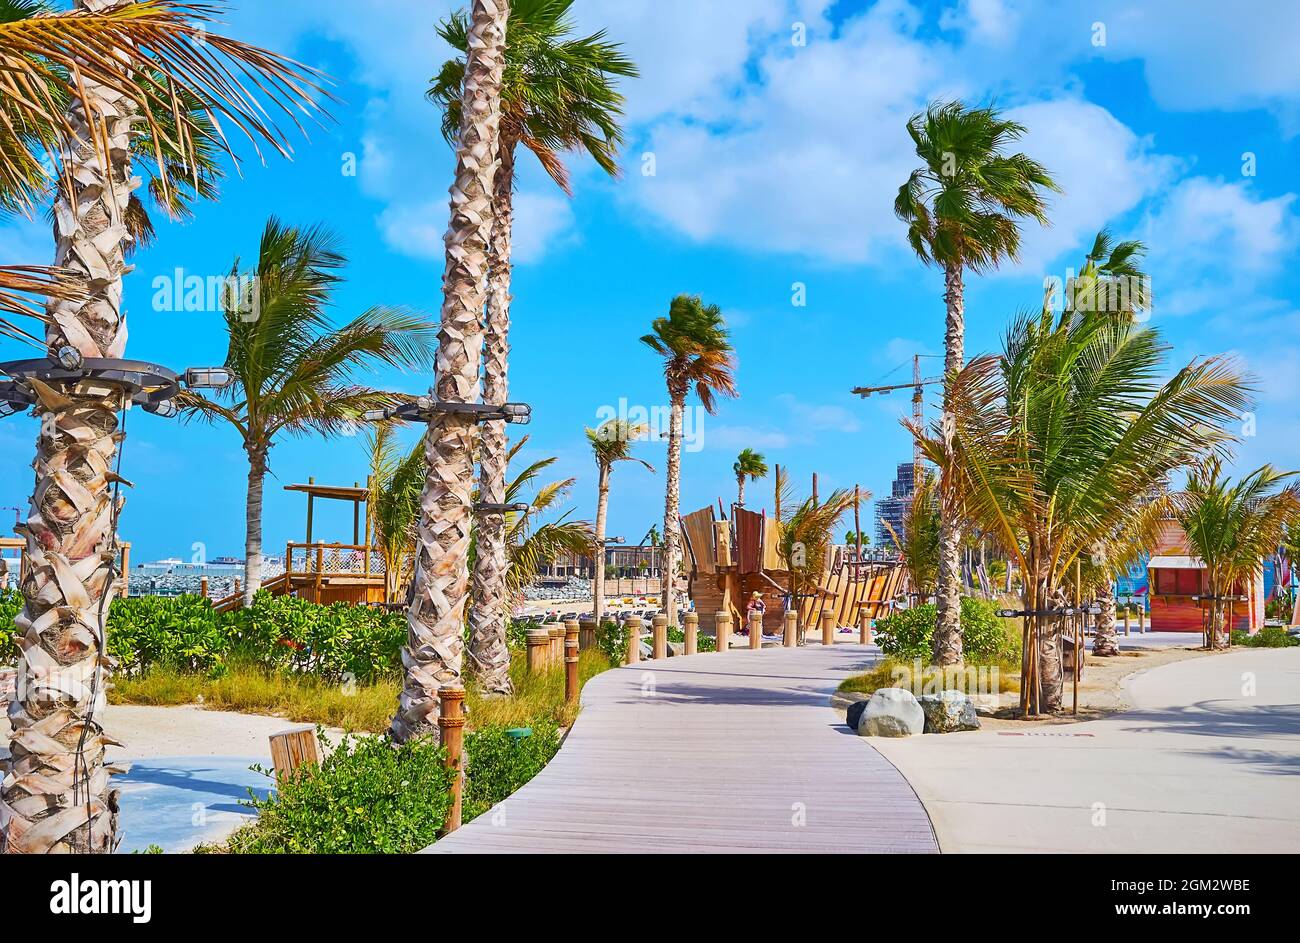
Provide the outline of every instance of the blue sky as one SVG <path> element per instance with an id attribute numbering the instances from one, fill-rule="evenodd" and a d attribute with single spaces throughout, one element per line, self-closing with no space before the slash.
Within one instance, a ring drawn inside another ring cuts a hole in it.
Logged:
<path id="1" fill-rule="evenodd" d="M 1021 148 L 1048 166 L 1066 190 L 1053 204 L 1051 229 L 1027 228 L 1022 262 L 967 282 L 968 354 L 994 349 L 1011 314 L 1037 302 L 1046 275 L 1065 276 L 1102 226 L 1149 243 L 1156 323 L 1174 346 L 1174 361 L 1231 351 L 1259 377 L 1259 404 L 1239 464 L 1300 467 L 1297 238 L 1300 153 L 1300 4 L 1270 3 L 971 0 L 948 4 L 806 0 L 577 0 L 579 23 L 624 43 L 643 73 L 628 85 L 628 143 L 618 181 L 575 161 L 573 200 L 563 197 L 526 155 L 521 161 L 511 378 L 513 396 L 535 406 L 527 457 L 557 456 L 556 476 L 578 476 L 569 505 L 577 518 L 594 516 L 594 474 L 581 429 L 622 400 L 651 409 L 665 400 L 659 365 L 637 339 L 677 292 L 698 293 L 722 306 L 734 329 L 741 395 L 703 421 L 699 450 L 684 456 L 683 511 L 734 496 L 734 453 L 749 445 L 790 469 L 803 488 L 815 470 L 825 488 L 855 484 L 882 495 L 911 445 L 897 418 L 909 409 L 907 393 L 861 401 L 849 388 L 878 381 L 916 352 L 939 353 L 942 345 L 942 276 L 911 257 L 892 213 L 892 196 L 915 162 L 903 127 L 908 116 L 938 96 L 996 102 L 1030 128 Z M 224 346 L 218 313 L 153 311 L 153 279 L 172 273 L 219 275 L 237 255 L 250 257 L 266 217 L 329 225 L 343 237 L 351 264 L 337 303 L 340 319 L 378 302 L 437 311 L 452 155 L 437 133 L 438 117 L 421 93 L 446 52 L 432 27 L 453 5 L 426 0 L 236 2 L 223 31 L 292 55 L 329 72 L 337 80 L 336 122 L 297 144 L 294 162 L 248 160 L 192 222 L 160 225 L 157 245 L 137 255 L 126 289 L 131 356 L 177 366 L 221 362 Z M 139 559 L 242 553 L 245 459 L 232 429 L 181 425 L 132 411 L 123 474 L 135 482 L 120 527 Z M 273 452 L 265 522 L 268 549 L 301 537 L 304 500 L 279 486 L 307 479 L 348 484 L 366 475 L 362 441 L 283 440 Z M 659 474 L 626 464 L 615 475 L 609 531 L 635 541 L 662 516 L 662 443 L 640 448 Z M 0 423 L 0 504 L 27 507 L 34 422 L 20 415 Z M 44 222 L 0 226 L 0 257 L 11 263 L 44 263 L 53 254 Z M 321 514 L 317 535 L 348 540 L 351 514 Z M 412 392 L 428 388 L 428 377 L 381 375 L 372 381 Z M 770 502 L 770 485 L 759 483 L 749 496 Z M 804 287 L 807 305 L 793 305 L 796 282 Z"/>

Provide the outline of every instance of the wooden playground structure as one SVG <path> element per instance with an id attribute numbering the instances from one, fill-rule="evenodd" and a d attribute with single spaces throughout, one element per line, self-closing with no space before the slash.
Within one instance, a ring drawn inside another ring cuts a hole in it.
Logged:
<path id="1" fill-rule="evenodd" d="M 786 609 L 796 613 L 799 630 L 830 624 L 836 627 L 860 626 L 864 619 L 873 620 L 891 612 L 894 600 L 905 591 L 905 570 L 897 560 L 868 559 L 858 546 L 829 544 L 819 578 L 812 592 L 805 592 L 792 602 L 791 573 L 780 552 L 781 523 L 775 518 L 733 504 L 730 517 L 723 516 L 720 501 L 716 517 L 712 505 L 683 516 L 681 522 L 686 563 L 688 568 L 688 593 L 699 616 L 700 629 L 716 635 L 716 613 L 730 613 L 733 626 L 745 626 L 745 610 L 753 592 L 762 593 L 767 604 L 762 619 L 763 635 L 783 635 Z"/>

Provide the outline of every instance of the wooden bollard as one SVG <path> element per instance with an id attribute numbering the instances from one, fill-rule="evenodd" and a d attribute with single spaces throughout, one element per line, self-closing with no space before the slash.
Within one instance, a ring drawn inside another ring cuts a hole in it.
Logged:
<path id="1" fill-rule="evenodd" d="M 207 576 L 200 576 L 200 596 L 206 599 L 209 595 L 209 580 Z"/>
<path id="2" fill-rule="evenodd" d="M 597 623 L 592 619 L 583 619 L 579 621 L 579 648 L 582 652 L 596 647 L 596 635 Z"/>
<path id="3" fill-rule="evenodd" d="M 716 651 L 725 652 L 729 649 L 732 617 L 729 611 L 718 611 L 715 615 Z"/>
<path id="4" fill-rule="evenodd" d="M 1139 619 L 1139 633 L 1146 634 L 1146 616 L 1144 603 L 1139 603 L 1138 615 Z"/>
<path id="5" fill-rule="evenodd" d="M 796 647 L 798 642 L 797 637 L 798 615 L 796 610 L 791 609 L 784 612 L 783 635 L 784 647 Z"/>
<path id="6" fill-rule="evenodd" d="M 662 659 L 667 657 L 667 616 L 659 613 L 652 618 L 652 643 L 654 659 Z"/>
<path id="7" fill-rule="evenodd" d="M 698 650 L 698 629 L 699 617 L 697 613 L 693 612 L 689 612 L 684 615 L 685 655 L 691 655 L 696 654 Z"/>
<path id="8" fill-rule="evenodd" d="M 860 633 L 860 644 L 869 645 L 874 642 L 871 615 L 869 610 L 862 610 L 859 615 Z"/>
<path id="9" fill-rule="evenodd" d="M 550 643 L 548 652 L 549 666 L 553 668 L 561 666 L 563 659 L 563 650 L 564 628 L 562 624 L 556 623 L 549 626 Z"/>
<path id="10" fill-rule="evenodd" d="M 628 632 L 628 644 L 625 664 L 635 664 L 639 659 L 639 651 L 642 622 L 641 618 L 637 616 L 631 616 L 625 621 Z"/>
<path id="11" fill-rule="evenodd" d="M 1125 607 L 1123 620 L 1124 624 L 1124 634 L 1127 638 L 1130 634 L 1131 622 L 1131 615 L 1127 604 Z"/>
<path id="12" fill-rule="evenodd" d="M 527 667 L 530 674 L 538 674 L 546 671 L 550 640 L 550 632 L 548 628 L 543 626 L 527 629 L 526 637 L 527 645 Z"/>
<path id="13" fill-rule="evenodd" d="M 760 649 L 762 644 L 762 614 L 756 611 L 748 613 L 749 648 L 752 650 Z"/>
<path id="14" fill-rule="evenodd" d="M 570 620 L 565 622 L 565 638 L 564 642 L 565 654 L 565 697 L 566 703 L 572 704 L 577 702 L 579 682 L 579 640 L 580 626 L 577 620 Z"/>
<path id="15" fill-rule="evenodd" d="M 452 804 L 443 828 L 444 834 L 454 831 L 461 826 L 463 784 L 464 780 L 463 739 L 465 720 L 463 705 L 465 694 L 464 688 L 458 685 L 445 685 L 439 689 L 440 711 L 438 721 L 442 746 L 445 751 L 445 766 L 455 772 L 452 784 Z"/>
<path id="16" fill-rule="evenodd" d="M 270 749 L 277 780 L 287 779 L 294 775 L 300 767 L 309 764 L 320 765 L 319 745 L 316 736 L 315 728 L 311 726 L 303 726 L 289 729 L 270 736 Z"/>
<path id="17" fill-rule="evenodd" d="M 235 576 L 233 586 L 233 593 L 237 595 L 241 593 L 241 579 Z"/>
<path id="18" fill-rule="evenodd" d="M 821 614 L 822 645 L 833 645 L 836 626 L 834 613 L 826 611 Z"/>

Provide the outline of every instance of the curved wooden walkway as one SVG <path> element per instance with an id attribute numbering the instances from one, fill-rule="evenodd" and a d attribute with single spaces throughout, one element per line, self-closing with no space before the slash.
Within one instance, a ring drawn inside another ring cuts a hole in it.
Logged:
<path id="1" fill-rule="evenodd" d="M 874 661 L 876 649 L 853 644 L 793 649 L 738 650 L 643 662 L 597 675 L 583 690 L 583 709 L 560 753 L 535 779 L 493 809 L 426 850 L 430 853 L 504 853 L 934 852 L 938 850 L 928 816 L 906 779 L 864 740 L 849 731 L 826 702 L 840 680 Z"/>

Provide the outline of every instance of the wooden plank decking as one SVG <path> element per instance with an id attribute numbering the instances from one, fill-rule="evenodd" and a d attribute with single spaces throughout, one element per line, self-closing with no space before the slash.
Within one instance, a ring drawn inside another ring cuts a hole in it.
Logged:
<path id="1" fill-rule="evenodd" d="M 644 662 L 597 675 L 583 690 L 583 709 L 559 755 L 532 781 L 492 810 L 426 850 L 430 853 L 637 852 L 937 852 L 928 816 L 908 783 L 888 761 L 844 726 L 840 713 L 827 707 L 827 698 L 842 678 L 872 662 L 874 649 L 842 643 L 829 648 L 742 650 Z"/>

